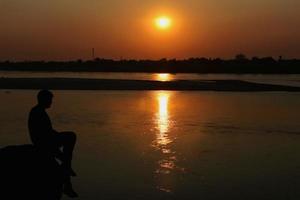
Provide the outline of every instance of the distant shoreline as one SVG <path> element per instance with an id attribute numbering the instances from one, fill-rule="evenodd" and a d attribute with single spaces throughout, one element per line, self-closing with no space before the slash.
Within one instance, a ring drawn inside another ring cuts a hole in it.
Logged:
<path id="1" fill-rule="evenodd" d="M 0 78 L 0 89 L 22 89 L 26 90 L 35 89 L 69 90 L 166 90 L 189 91 L 207 91 L 242 92 L 258 92 L 277 91 L 296 92 L 300 92 L 300 87 L 266 84 L 256 83 L 238 80 L 212 80 L 198 81 L 186 80 L 163 82 L 160 81 L 136 80 L 102 79 L 92 79 L 70 78 Z"/>
<path id="2" fill-rule="evenodd" d="M 211 74 L 300 74 L 300 59 L 281 59 L 283 58 L 276 59 L 269 57 L 260 58 L 254 57 L 250 59 L 243 55 L 237 55 L 235 59 L 224 60 L 219 58 L 191 58 L 182 60 L 172 59 L 148 60 L 117 60 L 97 58 L 85 61 L 81 60 L 65 61 L 35 61 L 13 62 L 10 61 L 0 62 L 0 71 L 16 71 L 39 72 L 125 72 L 134 73 L 138 72 L 151 73 L 188 73 Z"/>

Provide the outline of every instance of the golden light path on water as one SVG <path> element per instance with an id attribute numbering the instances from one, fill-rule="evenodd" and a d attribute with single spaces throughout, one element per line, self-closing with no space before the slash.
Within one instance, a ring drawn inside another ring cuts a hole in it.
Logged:
<path id="1" fill-rule="evenodd" d="M 157 123 L 159 131 L 159 133 L 157 136 L 157 143 L 162 146 L 164 146 L 170 143 L 171 141 L 168 137 L 167 132 L 168 134 L 170 124 L 169 119 L 169 115 L 168 110 L 169 100 L 170 94 L 166 92 L 159 92 L 157 96 L 158 104 Z"/>
<path id="2" fill-rule="evenodd" d="M 175 175 L 172 172 L 178 168 L 176 165 L 176 152 L 171 148 L 173 141 L 174 143 L 174 138 L 170 137 L 173 122 L 170 118 L 170 100 L 172 93 L 167 91 L 160 91 L 156 93 L 157 105 L 157 110 L 155 119 L 157 132 L 154 146 L 161 152 L 161 156 L 159 160 L 158 159 L 158 164 L 157 168 L 155 172 L 157 176 L 158 183 L 157 184 L 157 188 L 162 191 L 167 192 L 172 192 L 172 186 L 168 180 L 171 179 Z"/>

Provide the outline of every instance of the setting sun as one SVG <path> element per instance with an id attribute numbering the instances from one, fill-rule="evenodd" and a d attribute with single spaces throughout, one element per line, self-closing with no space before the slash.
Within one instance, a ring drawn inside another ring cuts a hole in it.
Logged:
<path id="1" fill-rule="evenodd" d="M 162 29 L 166 29 L 170 27 L 172 22 L 171 23 L 171 19 L 170 18 L 165 16 L 161 16 L 161 17 L 156 18 L 155 23 L 158 28 Z"/>

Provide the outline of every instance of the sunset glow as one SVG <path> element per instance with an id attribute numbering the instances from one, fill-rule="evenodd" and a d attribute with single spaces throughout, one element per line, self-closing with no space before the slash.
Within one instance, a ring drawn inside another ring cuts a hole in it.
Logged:
<path id="1" fill-rule="evenodd" d="M 160 29 L 168 29 L 171 25 L 171 20 L 170 18 L 165 16 L 160 16 L 162 17 L 158 17 L 155 21 L 156 26 Z"/>
<path id="2" fill-rule="evenodd" d="M 238 53 L 242 53 L 251 57 L 263 57 L 268 56 L 288 58 L 298 58 L 300 54 L 299 20 L 300 16 L 299 7 L 300 1 L 292 0 L 258 0 L 252 1 L 248 0 L 242 1 L 235 0 L 225 1 L 212 0 L 208 1 L 187 0 L 183 1 L 123 1 L 119 0 L 113 1 L 55 1 L 51 0 L 37 1 L 30 0 L 26 1 L 7 0 L 0 1 L 1 25 L 0 41 L 1 45 L 0 52 L 0 60 L 4 61 L 9 60 L 13 61 L 34 60 L 74 60 L 81 59 L 85 60 L 92 59 L 91 49 L 95 49 L 95 57 L 111 59 L 154 59 L 169 58 L 184 59 L 194 57 L 218 58 L 231 59 Z"/>

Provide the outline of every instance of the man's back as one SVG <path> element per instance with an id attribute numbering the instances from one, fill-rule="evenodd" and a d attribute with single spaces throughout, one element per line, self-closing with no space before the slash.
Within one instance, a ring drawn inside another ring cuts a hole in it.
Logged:
<path id="1" fill-rule="evenodd" d="M 30 112 L 28 122 L 28 127 L 30 135 L 32 141 L 35 145 L 47 142 L 47 140 L 49 140 L 53 134 L 54 130 L 53 130 L 51 122 L 49 117 L 44 108 L 41 107 L 37 105 L 38 106 L 33 107 Z"/>

